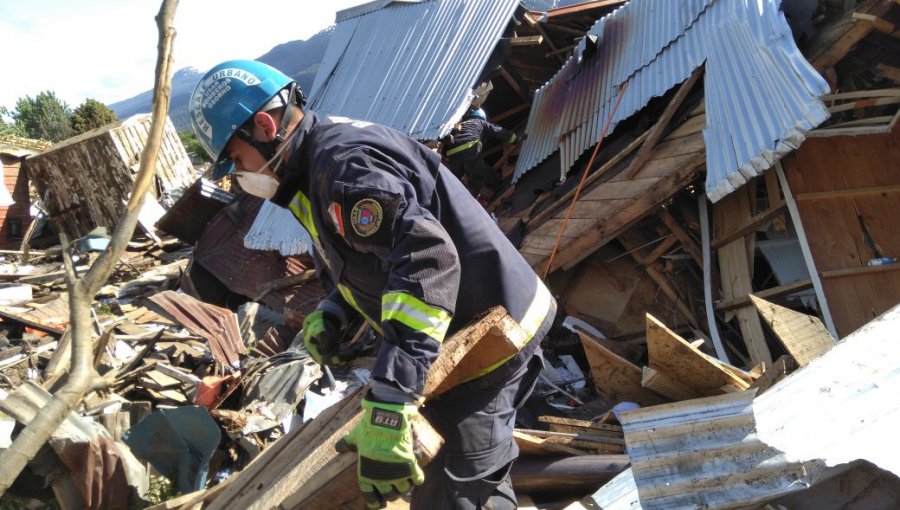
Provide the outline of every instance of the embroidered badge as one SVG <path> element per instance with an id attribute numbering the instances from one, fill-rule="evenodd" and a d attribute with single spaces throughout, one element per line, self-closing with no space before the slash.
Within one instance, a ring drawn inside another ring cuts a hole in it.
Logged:
<path id="1" fill-rule="evenodd" d="M 345 233 L 342 215 L 342 209 L 341 205 L 333 201 L 328 208 L 328 212 L 335 226 L 336 231 L 340 236 L 344 237 Z"/>
<path id="2" fill-rule="evenodd" d="M 361 237 L 367 237 L 375 234 L 378 230 L 383 220 L 383 211 L 381 205 L 376 201 L 368 197 L 357 202 L 352 208 L 350 218 L 353 230 Z"/>

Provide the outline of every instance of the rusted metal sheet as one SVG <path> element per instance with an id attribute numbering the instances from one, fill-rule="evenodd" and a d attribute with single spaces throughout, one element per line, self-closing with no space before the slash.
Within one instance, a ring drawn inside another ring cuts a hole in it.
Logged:
<path id="1" fill-rule="evenodd" d="M 219 212 L 208 224 L 196 245 L 193 258 L 233 292 L 246 296 L 254 300 L 262 299 L 272 292 L 272 284 L 281 279 L 301 273 L 313 265 L 308 257 L 292 256 L 286 257 L 275 251 L 265 251 L 249 249 L 244 246 L 244 238 L 249 230 L 264 200 L 244 194 L 233 203 Z M 264 301 L 275 309 L 281 308 Z"/>
<path id="2" fill-rule="evenodd" d="M 156 227 L 186 243 L 193 245 L 199 240 L 208 222 L 224 207 L 234 200 L 234 195 L 217 187 L 213 183 L 201 178 L 192 184 L 157 223 Z"/>
<path id="3" fill-rule="evenodd" d="M 114 230 L 133 186 L 134 174 L 138 167 L 140 154 L 145 144 L 150 121 L 149 115 L 139 115 L 66 140 L 35 156 L 27 159 L 24 165 L 56 226 L 71 238 L 82 237 L 98 225 Z M 156 200 L 168 203 L 178 197 L 195 179 L 188 156 L 171 122 L 167 119 L 156 169 L 160 184 L 160 190 L 150 189 Z"/>
<path id="4" fill-rule="evenodd" d="M 226 309 L 205 303 L 185 294 L 181 294 L 171 291 L 164 291 L 150 297 L 150 300 L 161 307 L 177 322 L 183 325 L 196 334 L 208 340 L 213 357 L 223 366 L 235 368 L 240 367 L 240 357 L 246 350 L 241 336 L 236 314 Z"/>

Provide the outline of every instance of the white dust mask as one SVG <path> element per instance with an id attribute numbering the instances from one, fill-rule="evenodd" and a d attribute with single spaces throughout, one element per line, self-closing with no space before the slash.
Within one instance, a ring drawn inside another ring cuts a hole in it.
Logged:
<path id="1" fill-rule="evenodd" d="M 274 195 L 279 185 L 279 181 L 274 176 L 257 173 L 239 171 L 235 174 L 241 188 L 248 193 L 254 196 L 266 199 L 271 199 Z"/>

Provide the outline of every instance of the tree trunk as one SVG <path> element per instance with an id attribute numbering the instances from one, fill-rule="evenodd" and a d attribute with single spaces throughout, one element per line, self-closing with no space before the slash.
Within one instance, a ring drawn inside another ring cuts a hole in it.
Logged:
<path id="1" fill-rule="evenodd" d="M 1 497 L 69 413 L 76 408 L 84 396 L 99 379 L 92 364 L 92 328 L 90 311 L 94 296 L 111 274 L 133 234 L 139 212 L 155 172 L 156 162 L 168 110 L 171 88 L 172 45 L 175 33 L 172 23 L 178 0 L 164 0 L 156 19 L 159 32 L 158 59 L 156 68 L 151 127 L 147 142 L 142 152 L 140 166 L 129 202 L 107 249 L 81 279 L 77 278 L 69 252 L 70 244 L 65 235 L 61 235 L 67 287 L 70 294 L 72 353 L 71 372 L 66 383 L 15 439 L 11 447 L 0 454 L 0 495 Z"/>

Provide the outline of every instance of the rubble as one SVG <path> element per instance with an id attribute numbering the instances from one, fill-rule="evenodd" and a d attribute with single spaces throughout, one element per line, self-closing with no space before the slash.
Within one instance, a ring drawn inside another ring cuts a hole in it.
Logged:
<path id="1" fill-rule="evenodd" d="M 900 320 L 900 242 L 894 222 L 900 152 L 896 29 L 900 7 L 891 0 L 817 3 L 815 15 L 784 18 L 775 0 L 760 1 L 759 26 L 745 28 L 733 5 L 713 0 L 683 3 L 688 15 L 659 19 L 664 0 L 597 0 L 538 14 L 507 3 L 484 24 L 511 30 L 503 36 L 464 32 L 491 41 L 479 51 L 480 60 L 500 59 L 497 74 L 470 67 L 466 72 L 486 82 L 456 87 L 415 126 L 436 136 L 475 95 L 495 121 L 530 136 L 516 148 L 486 147 L 483 156 L 505 179 L 496 193 L 472 189 L 558 299 L 560 319 L 543 344 L 546 365 L 533 394 L 519 413 L 515 436 L 521 455 L 511 474 L 521 504 L 543 509 L 735 508 L 764 509 L 894 508 L 900 497 L 900 473 L 890 434 L 898 426 L 897 359 L 892 334 Z M 358 400 L 367 381 L 375 334 L 356 330 L 367 350 L 351 367 L 327 374 L 302 351 L 286 350 L 324 293 L 313 268 L 309 241 L 285 211 L 182 167 L 177 135 L 146 220 L 93 305 L 95 331 L 93 363 L 103 380 L 69 417 L 5 497 L 28 503 L 55 498 L 61 508 L 146 507 L 150 477 L 166 476 L 179 494 L 153 508 L 361 508 L 352 455 L 334 451 L 334 444 L 359 418 Z M 67 375 L 70 353 L 68 301 L 58 239 L 35 222 L 33 228 L 0 256 L 0 448 L 7 448 Z M 5 167 L 29 171 L 51 223 L 81 241 L 76 270 L 86 271 L 104 242 L 96 227 L 113 227 L 126 195 L 136 150 L 128 140 L 145 122 L 134 119 L 53 147 L 0 148 Z M 429 377 L 426 398 L 438 396 L 484 366 L 519 349 L 516 324 L 497 309 L 445 346 Z M 385 21 L 396 6 L 384 1 L 342 14 L 336 31 Z M 340 114 L 355 86 L 327 80 L 342 100 L 312 94 L 311 101 Z M 90 180 L 110 183 L 103 193 L 83 193 L 77 203 L 64 202 L 59 186 L 77 188 Z M 608 118 L 615 120 L 593 159 L 587 158 Z M 428 48 L 432 59 L 454 63 L 452 49 Z M 380 77 L 430 86 L 406 67 L 403 76 Z M 761 57 L 755 39 L 777 38 L 771 53 Z M 79 162 L 64 176 L 55 165 L 67 156 Z M 415 113 L 398 107 L 389 112 L 402 125 Z M 755 68 L 765 86 L 743 78 Z M 642 30 L 625 34 L 624 18 Z M 378 59 L 401 58 L 384 49 Z M 394 96 L 384 104 L 409 104 Z"/>

